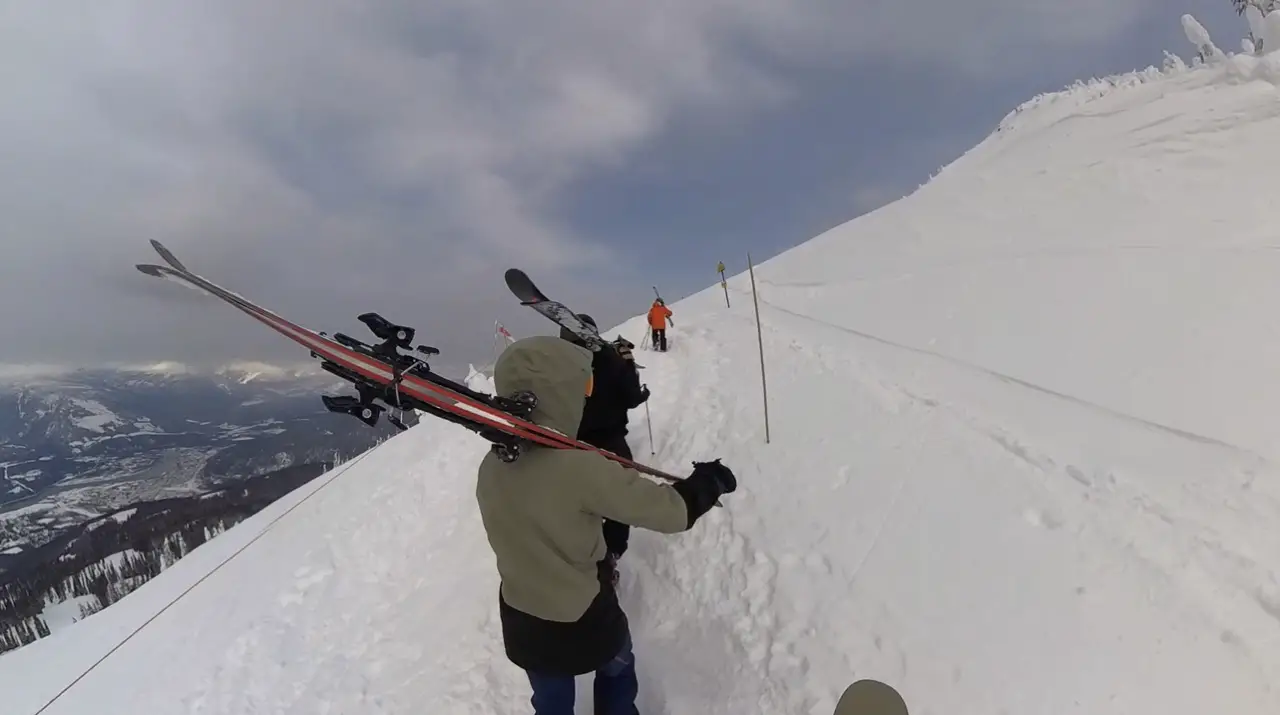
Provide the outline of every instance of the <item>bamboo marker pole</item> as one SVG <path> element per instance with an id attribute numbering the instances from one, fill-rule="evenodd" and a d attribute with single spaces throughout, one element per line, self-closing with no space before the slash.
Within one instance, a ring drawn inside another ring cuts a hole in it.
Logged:
<path id="1" fill-rule="evenodd" d="M 759 352 L 760 356 L 765 432 L 766 444 L 770 443 L 770 434 L 767 391 L 767 385 L 763 347 L 762 330 L 760 319 L 758 295 L 754 275 L 754 269 L 751 257 L 748 252 L 747 257 L 751 282 L 757 327 Z"/>
<path id="2" fill-rule="evenodd" d="M 654 444 L 651 413 L 648 400 L 646 400 L 645 403 L 646 415 L 646 419 L 649 435 L 649 440 L 651 448 L 651 455 L 656 454 L 656 448 Z M 647 388 L 647 384 L 641 387 Z"/>
<path id="3" fill-rule="evenodd" d="M 723 262 L 718 263 L 717 270 L 721 278 L 721 283 L 726 302 L 726 309 L 731 308 L 730 304 L 730 300 L 727 288 L 727 280 L 725 274 L 725 267 Z"/>

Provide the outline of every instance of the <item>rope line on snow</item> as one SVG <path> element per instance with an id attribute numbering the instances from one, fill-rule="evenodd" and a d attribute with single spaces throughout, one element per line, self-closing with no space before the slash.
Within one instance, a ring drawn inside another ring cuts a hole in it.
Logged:
<path id="1" fill-rule="evenodd" d="M 371 449 L 362 453 L 345 464 L 313 491 L 273 519 L 256 535 L 175 597 L 159 611 L 147 619 L 38 709 L 31 715 L 41 715 L 58 701 L 62 697 L 122 647 L 163 614 L 226 565 L 245 551 L 273 528 L 286 516 L 327 487 L 370 453 Z"/>
<path id="2" fill-rule="evenodd" d="M 917 436 L 910 465 L 902 474 L 880 522 L 877 526 L 866 549 L 855 565 L 848 578 L 848 584 L 852 585 L 869 559 L 879 546 L 884 531 L 898 506 L 900 500 L 915 472 L 921 458 L 924 438 L 922 433 Z M 764 299 L 758 301 L 775 310 L 813 321 L 826 326 L 901 348 L 916 351 L 920 350 L 908 346 L 896 344 L 881 338 L 829 323 L 820 319 L 777 306 Z M 747 293 L 734 287 L 735 292 Z M 949 359 L 942 355 L 933 354 L 937 357 Z"/>
<path id="3" fill-rule="evenodd" d="M 884 534 L 884 527 L 888 526 L 888 520 L 893 514 L 893 510 L 897 509 L 897 503 L 906 489 L 906 482 L 911 481 L 911 476 L 915 471 L 916 464 L 920 459 L 920 447 L 924 442 L 923 438 L 915 447 L 915 459 L 911 460 L 911 466 L 897 482 L 897 488 L 893 493 L 893 497 L 884 512 L 884 516 L 872 536 L 872 540 L 863 555 L 849 575 L 849 585 L 852 586 L 874 552 Z"/>
<path id="4" fill-rule="evenodd" d="M 908 469 L 903 472 L 889 504 L 885 510 L 884 515 L 875 531 L 867 548 L 855 566 L 848 579 L 847 583 L 851 586 L 857 578 L 864 566 L 880 544 L 883 533 L 901 498 L 913 476 L 920 460 L 924 441 L 922 430 L 912 451 L 914 456 Z"/>
<path id="5" fill-rule="evenodd" d="M 760 303 L 776 311 L 807 320 L 822 326 L 895 348 L 937 359 L 968 370 L 984 374 L 1009 384 L 1015 385 L 1087 408 L 1132 423 L 1137 424 L 1195 442 L 1224 448 L 1268 464 L 1275 464 L 1275 459 L 1231 442 L 1154 421 L 1072 395 L 959 358 L 944 353 L 899 342 L 793 310 L 760 298 Z M 734 292 L 747 293 L 741 289 L 732 288 Z"/>

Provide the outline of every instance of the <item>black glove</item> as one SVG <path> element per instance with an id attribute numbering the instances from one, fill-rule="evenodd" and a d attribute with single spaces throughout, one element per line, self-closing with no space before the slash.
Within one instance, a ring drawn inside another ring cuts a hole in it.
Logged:
<path id="1" fill-rule="evenodd" d="M 710 462 L 694 462 L 694 470 L 690 478 L 695 477 L 702 473 L 713 479 L 720 485 L 721 493 L 733 493 L 737 487 L 737 481 L 735 476 L 729 468 L 720 463 L 720 458 Z"/>
<path id="2" fill-rule="evenodd" d="M 613 342 L 615 351 L 619 356 L 627 360 L 634 362 L 634 356 L 632 352 L 633 344 L 620 337 Z"/>
<path id="3" fill-rule="evenodd" d="M 689 477 L 675 484 L 674 488 L 685 501 L 688 515 L 688 528 L 692 527 L 695 522 L 712 507 L 722 494 L 731 493 L 737 489 L 737 481 L 731 470 L 720 463 L 719 458 L 713 462 L 694 463 L 694 469 Z"/>
<path id="4" fill-rule="evenodd" d="M 651 394 L 647 386 L 642 386 L 639 393 L 639 404 L 642 404 L 648 400 Z"/>
<path id="5" fill-rule="evenodd" d="M 620 580 L 617 565 L 618 558 L 615 554 L 609 553 L 601 560 L 597 562 L 597 571 L 598 579 L 602 587 L 607 586 L 615 590 Z"/>

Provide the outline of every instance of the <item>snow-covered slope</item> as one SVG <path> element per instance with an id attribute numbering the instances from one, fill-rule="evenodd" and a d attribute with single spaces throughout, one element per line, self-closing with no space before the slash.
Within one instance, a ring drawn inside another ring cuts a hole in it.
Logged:
<path id="1" fill-rule="evenodd" d="M 635 626 L 643 713 L 829 714 L 841 689 L 855 678 L 878 678 L 899 687 L 917 715 L 1280 713 L 1280 364 L 1280 243 L 1273 238 L 1273 168 L 1280 165 L 1280 101 L 1267 60 L 1236 57 L 1205 68 L 1138 75 L 1038 99 L 1009 117 L 998 132 L 910 197 L 835 230 L 758 267 L 773 443 L 764 444 L 754 323 L 746 276 L 732 278 L 733 308 L 725 310 L 718 286 L 677 304 L 669 354 L 637 352 L 654 395 L 652 457 L 642 409 L 632 414 L 636 456 L 673 471 L 693 460 L 723 456 L 743 485 L 689 534 L 671 538 L 638 531 L 623 564 L 622 599 Z M 473 500 L 474 474 L 484 443 L 453 426 L 429 420 L 202 547 L 111 610 L 0 659 L 5 711 L 30 715 L 188 587 L 195 586 L 44 711 L 49 715 L 168 713 L 512 714 L 528 712 L 528 682 L 502 657 L 493 566 Z M 639 344 L 639 317 L 619 329 Z"/>

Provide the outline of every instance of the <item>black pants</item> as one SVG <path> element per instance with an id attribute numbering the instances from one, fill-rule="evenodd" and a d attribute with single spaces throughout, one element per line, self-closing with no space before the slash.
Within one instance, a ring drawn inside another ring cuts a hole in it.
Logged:
<path id="1" fill-rule="evenodd" d="M 665 328 L 652 328 L 652 343 L 655 349 L 663 352 L 667 351 L 666 331 Z"/>
<path id="2" fill-rule="evenodd" d="M 603 519 L 603 535 L 609 552 L 619 557 L 625 552 L 628 546 L 630 526 L 613 520 Z M 579 437 L 582 441 L 630 460 L 633 459 L 633 454 L 627 442 L 625 434 L 600 437 L 591 435 L 584 437 Z"/>

